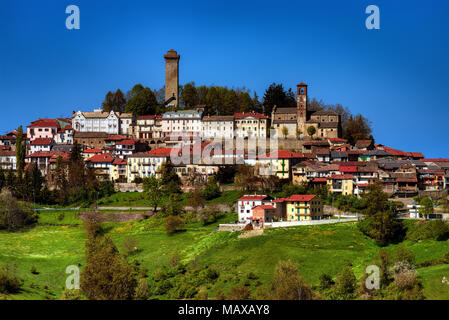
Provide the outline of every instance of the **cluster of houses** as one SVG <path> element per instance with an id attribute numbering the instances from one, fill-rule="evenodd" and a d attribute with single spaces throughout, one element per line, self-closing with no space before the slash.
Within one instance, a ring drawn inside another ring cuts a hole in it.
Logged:
<path id="1" fill-rule="evenodd" d="M 233 116 L 202 116 L 202 109 L 171 111 L 160 115 L 152 115 L 135 117 L 131 114 L 123 114 L 116 112 L 74 112 L 72 118 L 38 119 L 27 126 L 26 133 L 27 148 L 26 163 L 36 163 L 45 176 L 54 168 L 57 158 L 68 159 L 71 148 L 75 141 L 82 146 L 84 159 L 87 166 L 93 167 L 99 179 L 128 183 L 157 173 L 161 165 L 181 153 L 186 146 L 186 139 L 173 138 L 173 134 L 189 134 L 192 138 L 189 145 L 191 159 L 173 165 L 182 179 L 195 174 L 205 179 L 218 171 L 221 166 L 243 164 L 269 169 L 268 173 L 276 176 L 281 180 L 299 184 L 327 185 L 331 192 L 347 195 L 360 195 L 373 181 L 382 181 L 386 193 L 407 197 L 416 195 L 420 191 L 444 190 L 449 188 L 449 159 L 427 159 L 419 152 L 406 152 L 375 143 L 371 140 L 360 140 L 353 147 L 343 138 L 327 138 L 303 141 L 301 151 L 281 150 L 260 154 L 245 150 L 227 149 L 222 146 L 218 148 L 207 142 L 220 135 L 231 138 L 240 135 L 246 137 L 255 134 L 265 138 L 270 124 L 270 118 L 258 113 L 237 113 Z M 0 136 L 0 166 L 4 169 L 16 170 L 15 146 L 16 130 Z M 208 161 L 202 156 L 212 145 Z"/>
<path id="2" fill-rule="evenodd" d="M 245 195 L 238 199 L 237 207 L 239 220 L 240 223 L 254 223 L 263 226 L 264 223 L 278 221 L 305 221 L 320 220 L 325 218 L 322 201 L 318 195 L 292 195 L 287 198 L 278 198 L 274 199 L 266 195 Z"/>

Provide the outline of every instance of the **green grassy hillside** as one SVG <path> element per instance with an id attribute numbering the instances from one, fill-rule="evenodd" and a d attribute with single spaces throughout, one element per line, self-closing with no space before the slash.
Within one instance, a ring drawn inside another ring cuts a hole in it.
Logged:
<path id="1" fill-rule="evenodd" d="M 171 235 L 166 234 L 161 224 L 161 219 L 153 218 L 137 222 L 106 223 L 105 228 L 119 249 L 124 240 L 129 237 L 136 239 L 139 251 L 130 258 L 137 259 L 151 273 L 167 264 L 171 256 L 177 254 L 185 262 L 195 260 L 199 265 L 215 267 L 220 273 L 218 280 L 208 288 L 209 295 L 213 297 L 218 290 L 228 291 L 230 287 L 243 284 L 248 279 L 247 275 L 251 272 L 258 276 L 258 281 L 251 281 L 250 286 L 254 289 L 257 285 L 266 286 L 270 282 L 275 266 L 279 260 L 292 260 L 297 266 L 303 278 L 312 285 L 317 285 L 321 274 L 326 273 L 333 276 L 345 265 L 351 264 L 357 277 L 362 277 L 366 265 L 372 262 L 379 248 L 370 240 L 361 234 L 353 223 L 274 229 L 268 230 L 261 236 L 242 239 L 237 239 L 238 233 L 220 232 L 214 230 L 219 223 L 235 220 L 235 215 L 227 214 L 214 224 L 203 226 L 198 223 L 186 224 L 186 231 Z M 18 294 L 7 297 L 11 299 L 31 299 L 60 298 L 65 283 L 66 275 L 65 270 L 68 265 L 84 265 L 84 247 L 85 235 L 76 213 L 67 211 L 62 218 L 59 212 L 41 212 L 39 225 L 21 232 L 8 233 L 4 231 L 0 232 L 0 261 L 17 265 L 20 276 L 25 279 L 24 290 Z M 434 299 L 449 299 L 448 290 L 449 285 L 441 285 L 441 275 L 444 274 L 449 280 L 449 267 L 444 265 L 418 269 L 419 273 L 423 280 L 426 297 Z M 449 249 L 449 242 L 424 241 L 418 242 L 405 241 L 401 244 L 414 252 L 418 263 L 442 257 Z M 39 274 L 30 273 L 32 266 L 36 268 Z M 395 245 L 390 245 L 386 250 L 394 250 Z"/>

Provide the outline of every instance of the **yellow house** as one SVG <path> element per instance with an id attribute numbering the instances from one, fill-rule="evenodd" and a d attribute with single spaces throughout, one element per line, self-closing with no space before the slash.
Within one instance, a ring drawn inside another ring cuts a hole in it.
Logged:
<path id="1" fill-rule="evenodd" d="M 340 193 L 344 195 L 352 195 L 354 190 L 354 184 L 352 175 L 348 174 L 344 174 L 342 175 L 333 175 L 329 177 L 327 182 L 329 191 L 335 193 Z"/>
<path id="2" fill-rule="evenodd" d="M 303 159 L 304 159 L 304 155 L 301 153 L 297 153 L 287 150 L 277 150 L 279 151 L 269 153 L 265 155 L 258 158 L 257 163 L 263 166 L 268 166 L 272 171 L 273 175 L 276 175 L 280 179 L 287 179 L 292 180 L 292 167 Z"/>
<path id="3" fill-rule="evenodd" d="M 286 215 L 287 221 L 302 221 L 321 220 L 324 214 L 323 211 L 323 204 L 321 200 L 318 196 L 314 195 L 293 195 L 283 201 L 287 202 L 286 203 Z"/>
<path id="4" fill-rule="evenodd" d="M 112 163 L 110 169 L 110 180 L 118 182 L 126 182 L 127 180 L 127 160 L 118 158 L 115 158 Z"/>

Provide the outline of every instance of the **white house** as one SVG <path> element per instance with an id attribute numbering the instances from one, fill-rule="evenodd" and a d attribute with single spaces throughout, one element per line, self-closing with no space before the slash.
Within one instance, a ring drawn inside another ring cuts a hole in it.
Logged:
<path id="1" fill-rule="evenodd" d="M 30 144 L 30 153 L 32 153 L 42 151 L 51 151 L 52 148 L 54 144 L 54 141 L 50 138 L 35 138 Z"/>
<path id="2" fill-rule="evenodd" d="M 238 199 L 238 208 L 239 222 L 246 223 L 251 222 L 251 218 L 253 214 L 252 209 L 257 206 L 267 204 L 271 204 L 272 198 L 266 195 L 245 195 Z"/>
<path id="3" fill-rule="evenodd" d="M 164 137 L 171 135 L 177 135 L 181 136 L 185 135 L 192 136 L 200 136 L 202 127 L 201 122 L 203 110 L 199 109 L 195 110 L 179 110 L 166 112 L 162 114 L 161 125 L 162 123 L 162 130 Z"/>
<path id="4" fill-rule="evenodd" d="M 4 150 L 0 150 L 0 165 L 1 169 L 7 170 L 11 169 L 12 170 L 16 170 L 16 155 L 15 151 Z"/>
<path id="5" fill-rule="evenodd" d="M 93 112 L 83 112 L 79 111 L 72 114 L 72 126 L 75 131 L 82 132 L 105 132 L 109 134 L 120 134 L 120 120 L 118 114 L 113 111 L 109 112 L 110 113 L 101 111 L 101 109 L 98 109 Z"/>
<path id="6" fill-rule="evenodd" d="M 69 144 L 69 145 L 73 144 L 73 129 L 71 125 L 66 125 L 65 128 L 63 128 L 59 129 L 54 137 L 55 143 L 58 144 Z"/>
<path id="7" fill-rule="evenodd" d="M 207 139 L 220 138 L 234 138 L 234 116 L 204 116 L 201 123 L 202 127 L 201 133 L 202 137 Z"/>
<path id="8" fill-rule="evenodd" d="M 235 133 L 237 137 L 242 137 L 246 138 L 251 137 L 258 137 L 263 138 L 267 137 L 268 127 L 268 122 L 269 118 L 263 114 L 252 112 L 244 112 L 242 113 L 236 113 L 234 114 L 236 133 Z"/>

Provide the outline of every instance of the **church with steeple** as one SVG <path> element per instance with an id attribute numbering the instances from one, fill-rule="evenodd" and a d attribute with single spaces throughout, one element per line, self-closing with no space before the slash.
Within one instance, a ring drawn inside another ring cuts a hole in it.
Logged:
<path id="1" fill-rule="evenodd" d="M 308 85 L 304 83 L 297 84 L 297 95 L 296 99 L 297 103 L 297 107 L 280 107 L 274 106 L 271 117 L 272 127 L 276 130 L 278 137 L 297 138 L 302 134 L 304 136 L 308 136 L 307 129 L 311 126 L 315 128 L 315 133 L 313 138 L 323 139 L 330 138 L 337 138 L 341 137 L 341 117 L 337 112 L 330 110 L 310 110 L 308 107 Z"/>

